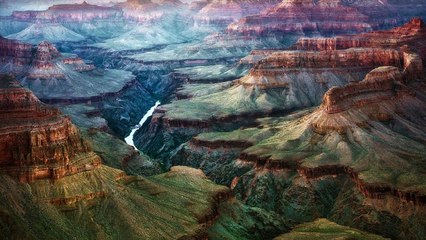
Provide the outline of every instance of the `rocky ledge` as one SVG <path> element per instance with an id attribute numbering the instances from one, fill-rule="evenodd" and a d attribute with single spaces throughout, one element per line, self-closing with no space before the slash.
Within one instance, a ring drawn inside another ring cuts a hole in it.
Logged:
<path id="1" fill-rule="evenodd" d="M 13 77 L 1 74 L 0 81 L 0 166 L 1 192 L 8 193 L 1 195 L 0 207 L 1 215 L 0 220 L 8 230 L 2 234 L 7 238 L 30 238 L 54 236 L 58 234 L 63 238 L 71 238 L 77 235 L 94 237 L 100 234 L 104 237 L 125 236 L 132 239 L 152 239 L 203 238 L 218 216 L 219 205 L 230 197 L 230 190 L 223 186 L 216 185 L 209 181 L 202 171 L 185 167 L 175 167 L 169 172 L 147 178 L 136 176 L 126 176 L 123 171 L 105 166 L 91 148 L 68 118 L 55 108 L 42 103 L 28 90 L 21 87 Z M 97 147 L 108 164 L 122 154 L 110 149 Z M 82 226 L 82 222 L 98 225 L 95 231 L 90 227 Z M 14 230 L 15 226 L 32 226 L 21 228 L 19 232 Z M 42 233 L 34 232 L 34 229 L 45 229 Z M 117 226 L 111 233 L 110 224 Z M 63 229 L 74 229 L 70 233 Z M 167 228 L 158 229 L 161 224 Z M 141 222 L 148 223 L 142 226 Z"/>
<path id="2" fill-rule="evenodd" d="M 91 170 L 100 165 L 100 158 L 92 152 L 88 144 L 81 138 L 77 129 L 71 122 L 69 118 L 61 114 L 59 110 L 43 104 L 29 90 L 22 88 L 11 76 L 1 75 L 0 101 L 1 137 L 1 172 L 4 172 L 24 182 L 31 182 L 38 179 L 59 179 L 71 174 L 75 174 L 79 172 Z"/>
<path id="3" fill-rule="evenodd" d="M 311 179 L 330 175 L 347 174 L 356 182 L 359 189 L 367 197 L 382 199 L 383 195 L 390 194 L 404 201 L 422 205 L 426 203 L 426 190 L 421 187 L 421 177 L 407 185 L 405 177 L 409 178 L 423 175 L 414 167 L 420 164 L 424 154 L 421 149 L 424 149 L 425 130 L 422 126 L 422 117 L 426 112 L 423 102 L 414 93 L 409 85 L 404 84 L 405 76 L 395 67 L 386 66 L 375 69 L 369 73 L 363 81 L 345 86 L 332 88 L 325 95 L 322 105 L 315 111 L 308 114 L 291 116 L 286 119 L 268 120 L 261 121 L 258 128 L 250 128 L 227 133 L 206 133 L 198 136 L 191 141 L 192 147 L 196 146 L 210 149 L 231 148 L 244 149 L 239 156 L 239 161 L 250 163 L 258 169 L 268 169 L 273 171 L 285 169 L 298 170 L 301 175 Z M 392 161 L 396 161 L 406 165 L 400 169 L 390 169 L 386 166 L 392 165 Z M 389 178 L 394 174 L 403 174 L 396 184 Z M 388 165 L 374 167 L 372 163 L 386 161 Z M 398 148 L 392 140 L 397 138 L 401 140 Z M 386 152 L 378 152 L 373 149 L 386 149 Z"/>
<path id="4" fill-rule="evenodd" d="M 269 8 L 280 2 L 280 0 L 275 0 L 261 1 L 257 0 L 253 1 L 239 0 L 230 0 L 226 1 L 218 0 L 211 0 L 206 3 L 199 11 L 194 18 L 196 25 L 207 25 L 222 26 L 226 26 L 231 23 L 237 21 L 241 18 L 248 15 L 257 14 L 268 8 Z"/>
<path id="5" fill-rule="evenodd" d="M 383 41 L 371 46 L 343 49 L 330 49 L 322 51 L 311 50 L 295 47 L 289 50 L 273 51 L 254 51 L 253 55 L 256 60 L 254 66 L 247 75 L 235 81 L 226 87 L 215 85 L 218 90 L 198 95 L 189 99 L 181 99 L 165 105 L 154 114 L 150 126 L 143 126 L 143 131 L 137 134 L 136 141 L 139 147 L 157 156 L 158 152 L 164 152 L 165 149 L 177 147 L 181 144 L 182 140 L 186 141 L 198 133 L 213 129 L 226 130 L 234 129 L 247 124 L 253 125 L 254 118 L 289 112 L 296 110 L 321 104 L 324 94 L 331 88 L 335 86 L 342 87 L 350 83 L 356 83 L 365 78 L 366 74 L 377 67 L 386 66 L 396 67 L 404 76 L 402 83 L 408 84 L 424 77 L 421 48 L 411 47 L 425 45 L 422 30 L 406 30 L 423 26 L 419 20 L 414 20 L 405 26 L 384 32 L 379 32 L 393 35 L 395 39 L 412 39 L 406 41 L 403 46 L 389 46 L 387 42 Z M 169 139 L 174 138 L 172 146 L 160 144 L 163 137 Z M 381 35 L 373 31 L 370 35 Z"/>
<path id="6" fill-rule="evenodd" d="M 118 96 L 125 90 L 135 84 L 135 76 L 130 72 L 121 70 L 109 69 L 96 69 L 94 65 L 88 64 L 83 60 L 74 54 L 61 54 L 54 45 L 46 41 L 41 42 L 37 45 L 31 45 L 22 43 L 18 41 L 0 38 L 0 47 L 2 55 L 0 61 L 0 73 L 12 74 L 16 75 L 21 84 L 33 91 L 43 101 L 49 103 L 78 103 L 97 102 L 111 96 Z"/>
<path id="7" fill-rule="evenodd" d="M 77 22 L 89 21 L 99 19 L 104 19 L 118 17 L 123 15 L 121 9 L 112 7 L 105 7 L 89 4 L 85 1 L 80 4 L 63 4 L 51 6 L 47 10 L 43 11 L 17 11 L 13 12 L 12 17 L 17 20 L 32 21 L 55 21 L 60 22 L 64 21 Z"/>
<path id="8" fill-rule="evenodd" d="M 418 11 L 411 9 L 416 7 L 422 10 L 426 8 L 425 4 L 407 3 L 404 5 L 396 5 L 390 2 L 374 1 L 369 1 L 363 4 L 359 3 L 349 4 L 345 1 L 337 0 L 323 0 L 319 1 L 307 0 L 284 0 L 282 3 L 265 11 L 260 14 L 246 17 L 241 19 L 237 22 L 232 24 L 228 27 L 228 32 L 233 34 L 252 35 L 279 35 L 289 33 L 293 34 L 296 33 L 303 35 L 321 35 L 323 36 L 350 33 L 360 33 L 402 22 L 408 18 L 421 15 Z M 380 13 L 380 17 L 376 16 Z M 376 4 L 371 3 L 376 2 Z"/>
<path id="9" fill-rule="evenodd" d="M 356 8 L 341 5 L 338 1 L 333 0 L 329 1 L 320 1 L 317 3 L 311 0 L 296 1 L 290 0 L 285 0 L 280 4 L 258 15 L 250 16 L 243 18 L 236 23 L 232 24 L 228 27 L 228 32 L 236 34 L 251 35 L 261 35 L 290 33 L 309 34 L 321 34 L 321 35 L 364 32 L 373 29 L 368 21 L 368 17 L 360 12 Z"/>
<path id="10" fill-rule="evenodd" d="M 411 49 L 415 51 L 425 60 L 426 54 L 426 47 L 423 40 L 426 36 L 426 28 L 425 24 L 421 18 L 413 18 L 411 21 L 400 27 L 385 31 L 378 31 L 351 36 L 342 36 L 331 38 L 300 38 L 292 48 L 298 50 L 312 51 L 335 50 L 353 48 L 366 48 L 377 47 L 399 49 Z"/>

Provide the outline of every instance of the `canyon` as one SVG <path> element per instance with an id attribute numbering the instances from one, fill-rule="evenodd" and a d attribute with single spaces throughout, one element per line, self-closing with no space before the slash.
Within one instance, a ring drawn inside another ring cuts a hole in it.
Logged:
<path id="1" fill-rule="evenodd" d="M 216 205 L 228 198 L 229 192 L 226 187 L 215 185 L 207 179 L 202 171 L 178 166 L 165 175 L 158 175 L 149 178 L 126 176 L 125 172 L 102 165 L 100 157 L 92 151 L 89 141 L 82 138 L 77 129 L 66 116 L 57 109 L 41 103 L 29 90 L 22 88 L 12 76 L 2 75 L 0 97 L 1 115 L 1 165 L 0 169 L 2 181 L 1 189 L 10 193 L 2 196 L 2 210 L 1 221 L 12 224 L 7 229 L 6 236 L 13 236 L 25 238 L 37 238 L 42 235 L 51 237 L 59 235 L 63 238 L 71 238 L 77 235 L 87 240 L 95 236 L 109 234 L 106 226 L 95 229 L 81 225 L 82 220 L 88 224 L 102 224 L 107 223 L 119 225 L 114 233 L 132 238 L 157 237 L 169 239 L 179 236 L 194 236 L 206 234 L 204 223 L 215 217 Z M 159 231 L 151 230 L 151 226 L 135 226 L 130 219 L 125 218 L 130 215 L 135 221 L 146 222 L 146 218 L 151 218 L 149 222 L 157 226 L 160 222 L 168 227 Z M 194 191 L 182 200 L 182 207 L 173 199 L 187 191 Z M 190 212 L 181 212 L 176 209 L 183 209 L 185 203 L 198 207 Z M 58 222 L 67 219 L 66 226 L 73 229 L 72 233 L 67 231 Z M 159 206 L 160 202 L 165 203 L 172 200 L 169 210 Z M 151 216 L 154 210 L 159 219 L 154 221 Z M 77 210 L 89 215 L 82 218 Z M 34 221 L 31 226 L 25 225 L 26 221 Z M 40 234 L 37 229 L 50 229 Z M 151 202 L 154 195 L 161 199 Z M 103 208 L 109 208 L 109 212 L 103 212 Z M 181 220 L 181 225 L 177 225 L 177 218 Z M 14 188 L 13 192 L 7 191 L 9 187 Z M 174 185 L 172 189 L 169 185 L 171 180 Z M 193 187 L 184 186 L 190 182 Z M 20 206 L 18 209 L 9 206 Z M 116 218 L 108 218 L 113 214 Z M 165 222 L 168 217 L 170 222 Z M 176 190 L 180 188 L 182 192 Z"/>
<path id="2" fill-rule="evenodd" d="M 210 0 L 190 1 L 168 0 L 86 1 L 61 1 L 43 8 L 6 0 L 0 3 L 4 11 L 16 8 L 10 16 L 0 16 L 0 189 L 0 228 L 6 239 L 323 239 L 335 238 L 374 239 L 423 239 L 426 231 L 424 178 L 426 95 L 425 91 L 426 27 L 424 21 L 426 6 L 423 0 L 396 1 L 392 0 Z"/>

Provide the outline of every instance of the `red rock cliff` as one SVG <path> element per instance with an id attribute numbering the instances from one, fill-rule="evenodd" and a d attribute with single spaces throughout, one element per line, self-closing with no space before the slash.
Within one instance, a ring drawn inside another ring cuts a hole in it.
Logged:
<path id="1" fill-rule="evenodd" d="M 22 181 L 32 181 L 36 179 L 46 178 L 57 179 L 67 175 L 83 171 L 88 170 L 99 165 L 100 161 L 99 157 L 95 155 L 85 141 L 81 138 L 77 129 L 71 122 L 70 118 L 66 117 L 57 109 L 46 105 L 40 102 L 30 91 L 19 86 L 13 78 L 9 76 L 2 75 L 0 81 L 0 171 L 16 177 Z"/>
<path id="2" fill-rule="evenodd" d="M 271 33 L 278 33 L 282 34 L 289 33 L 297 33 L 301 34 L 312 33 L 320 33 L 324 35 L 340 33 L 355 33 L 364 32 L 373 28 L 368 22 L 368 17 L 357 10 L 356 8 L 345 6 L 334 0 L 322 1 L 315 3 L 311 0 L 285 0 L 280 4 L 258 15 L 250 16 L 244 18 L 228 27 L 229 33 L 248 35 L 265 35 Z"/>
<path id="3" fill-rule="evenodd" d="M 102 19 L 111 18 L 123 15 L 121 9 L 113 7 L 105 7 L 94 5 L 89 4 L 86 2 L 84 2 L 80 4 L 67 4 L 55 5 L 51 7 L 44 11 L 17 11 L 13 12 L 12 17 L 19 20 L 29 20 L 34 21 L 39 20 L 60 21 L 78 22 L 83 21 L 87 21 L 97 19 Z"/>

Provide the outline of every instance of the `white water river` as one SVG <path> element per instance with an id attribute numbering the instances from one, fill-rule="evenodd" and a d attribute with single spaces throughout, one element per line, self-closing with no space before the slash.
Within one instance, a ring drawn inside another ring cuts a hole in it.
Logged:
<path id="1" fill-rule="evenodd" d="M 125 142 L 129 145 L 134 147 L 136 150 L 137 148 L 135 145 L 133 140 L 134 136 L 134 135 L 139 128 L 143 126 L 143 125 L 147 120 L 147 119 L 153 115 L 155 109 L 161 104 L 160 101 L 157 101 L 153 107 L 146 113 L 140 121 L 139 124 L 134 127 L 133 128 L 130 134 L 130 135 L 125 138 Z"/>

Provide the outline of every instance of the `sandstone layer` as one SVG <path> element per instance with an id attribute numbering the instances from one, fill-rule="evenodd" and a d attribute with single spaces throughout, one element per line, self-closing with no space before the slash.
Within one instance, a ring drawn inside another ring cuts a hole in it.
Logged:
<path id="1" fill-rule="evenodd" d="M 258 1 L 258 0 L 253 1 L 241 0 L 229 0 L 225 1 L 219 0 L 210 0 L 206 5 L 201 8 L 194 18 L 196 25 L 207 25 L 226 26 L 231 23 L 237 21 L 241 18 L 250 15 L 257 14 L 261 12 L 265 9 L 269 8 L 280 2 L 279 0 Z"/>
<path id="2" fill-rule="evenodd" d="M 122 12 L 120 8 L 105 7 L 89 4 L 85 1 L 80 4 L 63 4 L 51 6 L 47 10 L 43 11 L 17 11 L 13 12 L 12 17 L 18 20 L 33 21 L 58 21 L 60 22 L 66 20 L 66 21 L 77 22 L 88 21 L 98 19 L 102 19 L 113 18 L 117 17 L 122 16 Z"/>
<path id="3" fill-rule="evenodd" d="M 17 76 L 19 81 L 26 87 L 30 89 L 42 100 L 49 103 L 82 103 L 99 101 L 109 96 L 117 96 L 123 91 L 135 83 L 135 78 L 133 74 L 129 72 L 121 70 L 109 70 L 98 69 L 92 64 L 86 62 L 74 54 L 61 54 L 54 45 L 48 42 L 44 41 L 36 45 L 30 45 L 18 41 L 1 38 L 0 41 L 1 54 L 0 65 L 0 73 L 13 74 Z"/>
<path id="4" fill-rule="evenodd" d="M 29 182 L 39 179 L 59 179 L 67 175 L 73 174 L 84 171 L 90 170 L 96 167 L 100 164 L 100 159 L 91 151 L 89 146 L 80 136 L 77 129 L 73 126 L 69 118 L 62 115 L 60 111 L 56 109 L 43 104 L 30 91 L 23 88 L 8 76 L 2 76 L 1 81 L 1 133 L 2 144 L 1 145 L 1 160 L 2 172 L 5 172 L 19 179 L 20 181 Z"/>
<path id="5" fill-rule="evenodd" d="M 0 175 L 1 183 L 0 188 L 2 192 L 0 204 L 0 222 L 4 230 L 2 237 L 13 238 L 34 239 L 38 237 L 71 239 L 77 236 L 82 239 L 123 237 L 131 239 L 153 239 L 204 238 L 207 234 L 208 229 L 217 217 L 219 204 L 227 200 L 231 194 L 226 187 L 216 185 L 209 181 L 202 171 L 185 167 L 174 167 L 167 173 L 146 178 L 135 176 L 126 176 L 123 171 L 103 165 L 99 156 L 95 154 L 68 117 L 64 116 L 58 109 L 41 103 L 31 91 L 23 88 L 10 76 L 2 75 L 0 79 Z M 108 164 L 123 153 L 114 153 L 104 146 L 101 153 Z M 115 225 L 113 230 L 107 226 Z"/>
<path id="6" fill-rule="evenodd" d="M 424 172 L 422 168 L 425 150 L 426 131 L 423 119 L 426 113 L 424 101 L 424 80 L 407 81 L 407 76 L 396 67 L 384 66 L 375 69 L 368 74 L 363 81 L 333 88 L 326 92 L 320 107 L 295 113 L 282 117 L 258 119 L 258 125 L 229 132 L 210 132 L 200 134 L 179 148 L 178 153 L 174 155 L 171 165 L 182 164 L 201 168 L 216 181 L 230 186 L 238 197 L 246 204 L 273 210 L 302 223 L 325 215 L 336 221 L 392 238 L 401 239 L 409 238 L 420 239 L 416 234 L 409 234 L 405 231 L 418 231 L 417 226 L 422 226 L 425 212 L 426 194 L 424 187 Z M 398 225 L 390 231 L 388 217 L 402 223 L 413 220 L 416 224 L 407 228 Z M 370 214 L 379 214 L 375 223 L 370 220 Z M 358 201 L 355 208 L 351 209 L 350 205 Z M 377 227 L 369 227 L 371 223 Z"/>
<path id="7" fill-rule="evenodd" d="M 271 34 L 278 35 L 288 33 L 294 34 L 295 33 L 310 35 L 320 35 L 324 36 L 348 33 L 359 33 L 388 26 L 402 22 L 411 17 L 422 15 L 422 13 L 417 10 L 426 8 L 424 4 L 414 4 L 396 5 L 387 2 L 379 3 L 379 1 L 368 1 L 370 4 L 348 4 L 344 1 L 336 0 L 314 1 L 310 0 L 296 1 L 290 0 L 284 0 L 282 3 L 260 14 L 243 18 L 236 23 L 232 24 L 228 27 L 228 32 L 235 34 L 250 35 L 267 35 Z M 406 6 L 417 7 L 414 11 Z"/>
<path id="8" fill-rule="evenodd" d="M 143 130 L 145 136 L 137 137 L 137 142 L 141 143 L 140 147 L 154 156 L 164 154 L 164 145 L 160 144 L 162 137 L 175 139 L 171 142 L 181 143 L 188 140 L 192 137 L 190 133 L 198 133 L 212 129 L 219 129 L 228 130 L 246 124 L 253 125 L 253 120 L 257 117 L 286 113 L 296 110 L 321 104 L 324 93 L 334 86 L 344 86 L 350 83 L 356 83 L 363 79 L 369 71 L 381 66 L 394 66 L 405 75 L 403 82 L 408 83 L 423 78 L 423 63 L 420 46 L 424 45 L 424 24 L 419 19 L 415 19 L 402 27 L 387 31 L 372 32 L 365 35 L 378 36 L 393 36 L 392 39 L 408 39 L 401 45 L 389 45 L 387 40 L 377 41 L 378 44 L 347 48 L 328 49 L 323 51 L 318 51 L 314 49 L 298 47 L 300 43 L 288 50 L 263 50 L 255 51 L 251 60 L 246 57 L 245 61 L 253 61 L 254 65 L 247 75 L 239 79 L 226 87 L 216 84 L 214 88 L 219 90 L 197 95 L 193 98 L 177 100 L 158 109 L 153 116 L 151 124 Z M 166 143 L 165 148 L 176 148 L 179 144 L 170 146 Z M 361 35 L 355 35 L 354 39 Z"/>

